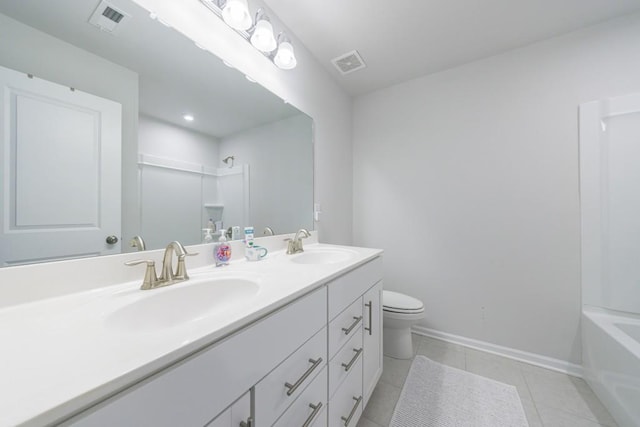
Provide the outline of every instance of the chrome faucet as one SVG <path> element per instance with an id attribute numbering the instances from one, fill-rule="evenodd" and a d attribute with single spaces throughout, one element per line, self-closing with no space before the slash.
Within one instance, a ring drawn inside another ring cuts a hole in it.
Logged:
<path id="1" fill-rule="evenodd" d="M 263 231 L 263 235 L 268 235 L 273 236 L 275 234 L 272 228 L 268 226 L 266 226 Z"/>
<path id="2" fill-rule="evenodd" d="M 143 263 L 147 266 L 143 283 L 140 289 L 145 290 L 153 289 L 170 285 L 190 279 L 186 270 L 185 257 L 190 256 L 197 255 L 197 253 L 188 253 L 182 244 L 177 241 L 173 241 L 166 247 L 163 258 L 163 263 L 161 277 L 157 277 L 154 260 L 135 260 L 124 263 L 129 266 L 139 265 Z M 177 257 L 178 263 L 174 273 L 172 263 L 174 252 Z"/>
<path id="3" fill-rule="evenodd" d="M 299 253 L 304 251 L 303 246 L 302 239 L 310 237 L 311 235 L 309 231 L 301 227 L 296 233 L 293 239 L 288 238 L 284 241 L 288 241 L 287 254 L 294 254 Z"/>
<path id="4" fill-rule="evenodd" d="M 143 238 L 141 236 L 137 235 L 131 239 L 130 244 L 131 247 L 136 247 L 138 251 L 145 251 L 146 249 L 146 245 Z"/>
<path id="5" fill-rule="evenodd" d="M 184 264 L 184 259 L 187 255 L 187 251 L 181 243 L 177 241 L 172 241 L 167 246 L 164 253 L 163 260 L 162 272 L 159 280 L 162 281 L 172 282 L 177 281 L 188 280 L 188 276 Z M 178 265 L 174 274 L 172 263 L 174 252 L 178 259 Z"/>

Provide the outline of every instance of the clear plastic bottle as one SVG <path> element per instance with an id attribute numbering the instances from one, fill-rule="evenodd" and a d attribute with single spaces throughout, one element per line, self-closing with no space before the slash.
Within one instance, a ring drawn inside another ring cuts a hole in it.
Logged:
<path id="1" fill-rule="evenodd" d="M 231 257 L 231 249 L 223 232 L 220 237 L 217 244 L 214 245 L 213 253 L 215 261 L 216 267 L 228 265 L 229 261 Z"/>

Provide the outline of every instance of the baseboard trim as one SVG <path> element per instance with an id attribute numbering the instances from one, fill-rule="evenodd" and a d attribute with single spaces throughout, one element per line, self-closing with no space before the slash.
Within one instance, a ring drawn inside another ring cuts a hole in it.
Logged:
<path id="1" fill-rule="evenodd" d="M 581 378 L 583 377 L 583 370 L 582 366 L 562 360 L 498 345 L 457 335 L 447 333 L 427 328 L 419 325 L 414 325 L 411 330 L 416 334 L 438 339 L 452 343 L 519 361 L 570 375 Z"/>

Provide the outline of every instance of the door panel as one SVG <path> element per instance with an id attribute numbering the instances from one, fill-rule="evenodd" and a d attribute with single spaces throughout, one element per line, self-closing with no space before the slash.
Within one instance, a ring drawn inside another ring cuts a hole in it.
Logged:
<path id="1" fill-rule="evenodd" d="M 12 265 L 61 259 L 119 253 L 121 243 L 107 244 L 106 237 L 112 234 L 120 238 L 121 144 L 121 106 L 117 103 L 5 68 L 0 67 L 0 83 L 2 92 L 1 115 L 2 149 L 0 155 L 2 170 L 1 198 L 0 265 Z"/>

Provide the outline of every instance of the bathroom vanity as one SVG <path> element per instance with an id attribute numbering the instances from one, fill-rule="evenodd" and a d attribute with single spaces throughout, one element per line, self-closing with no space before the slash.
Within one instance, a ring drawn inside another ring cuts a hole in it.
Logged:
<path id="1" fill-rule="evenodd" d="M 140 279 L 0 309 L 3 342 L 9 349 L 0 368 L 4 380 L 1 391 L 2 425 L 32 425 L 55 424 L 87 426 L 119 425 L 190 426 L 355 426 L 382 372 L 381 250 L 306 243 L 303 254 L 286 255 L 283 250 L 271 251 L 265 260 L 251 263 L 239 258 L 223 269 L 208 265 L 208 252 L 187 260 L 191 280 L 164 288 L 144 291 L 138 290 L 144 269 L 137 270 Z M 119 262 L 130 260 L 135 254 L 115 256 Z M 201 245 L 200 249 L 209 250 L 211 245 Z"/>

